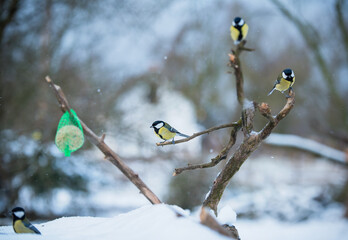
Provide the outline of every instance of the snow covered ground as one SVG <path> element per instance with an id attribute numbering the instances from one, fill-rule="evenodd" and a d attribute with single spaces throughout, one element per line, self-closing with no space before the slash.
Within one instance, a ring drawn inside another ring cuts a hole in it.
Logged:
<path id="1" fill-rule="evenodd" d="M 255 221 L 245 220 L 239 221 L 236 225 L 242 240 L 296 240 L 306 240 L 310 239 L 315 240 L 342 240 L 347 239 L 348 235 L 348 221 L 344 220 L 326 221 L 325 219 L 313 220 L 308 221 L 294 224 L 295 223 L 284 223 L 277 221 L 273 219 L 264 219 Z"/>
<path id="2" fill-rule="evenodd" d="M 188 215 L 188 212 L 183 210 L 178 207 L 163 204 L 154 206 L 148 205 L 118 216 L 108 218 L 90 217 L 65 217 L 44 223 L 34 225 L 41 231 L 42 235 L 28 234 L 23 234 L 19 235 L 14 233 L 11 226 L 6 226 L 0 227 L 0 239 L 8 240 L 15 239 L 35 240 L 37 239 L 60 240 L 70 240 L 101 239 L 105 240 L 112 239 L 152 239 L 150 240 L 192 239 L 209 240 L 214 239 L 218 240 L 229 239 L 200 224 L 198 218 Z M 341 220 L 327 221 L 324 219 L 313 220 L 296 224 L 290 223 L 281 223 L 272 219 L 265 219 L 256 221 L 248 220 L 237 221 L 236 227 L 239 231 L 241 239 L 256 240 L 265 240 L 280 239 L 285 240 L 289 239 L 344 240 L 348 235 L 348 221 Z M 180 212 L 185 217 L 177 217 L 175 212 Z"/>
<path id="3" fill-rule="evenodd" d="M 67 240 L 71 239 L 75 240 L 96 239 L 101 239 L 105 240 L 112 239 L 164 239 L 168 240 L 173 239 L 194 239 L 209 240 L 213 239 L 220 240 L 229 239 L 221 235 L 198 223 L 198 221 L 186 216 L 184 217 L 176 217 L 176 211 L 186 215 L 186 212 L 177 207 L 166 205 L 161 205 L 151 206 L 149 205 L 130 212 L 110 218 L 76 217 L 70 217 L 62 218 L 49 222 L 36 225 L 39 230 L 42 234 L 41 236 L 32 234 L 28 235 L 19 235 L 12 232 L 12 227 L 0 227 L 0 239 L 26 239 L 31 240 L 38 239 Z"/>

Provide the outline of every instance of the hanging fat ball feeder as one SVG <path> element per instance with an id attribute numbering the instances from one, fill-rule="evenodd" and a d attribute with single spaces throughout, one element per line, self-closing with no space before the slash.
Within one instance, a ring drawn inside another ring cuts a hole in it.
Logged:
<path id="1" fill-rule="evenodd" d="M 81 148 L 84 142 L 84 136 L 82 127 L 77 115 L 73 109 L 71 109 L 69 114 L 69 111 L 66 111 L 61 118 L 58 125 L 57 132 L 55 138 L 55 143 L 58 148 L 66 155 L 64 156 L 70 156 L 72 152 L 73 152 Z"/>

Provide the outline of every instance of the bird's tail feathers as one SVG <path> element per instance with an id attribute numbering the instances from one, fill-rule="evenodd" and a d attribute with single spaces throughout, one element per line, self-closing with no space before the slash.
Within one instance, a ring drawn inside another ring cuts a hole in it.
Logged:
<path id="1" fill-rule="evenodd" d="M 188 138 L 190 136 L 180 133 L 181 132 L 176 133 L 180 136 Z"/>
<path id="2" fill-rule="evenodd" d="M 275 89 L 275 88 L 274 86 L 270 92 L 269 92 L 267 96 L 271 95 Z"/>

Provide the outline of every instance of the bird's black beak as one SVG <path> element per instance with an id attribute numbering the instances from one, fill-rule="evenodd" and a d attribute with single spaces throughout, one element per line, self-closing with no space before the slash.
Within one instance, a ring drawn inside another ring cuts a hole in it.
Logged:
<path id="1" fill-rule="evenodd" d="M 150 126 L 150 128 L 153 128 L 153 126 Z"/>

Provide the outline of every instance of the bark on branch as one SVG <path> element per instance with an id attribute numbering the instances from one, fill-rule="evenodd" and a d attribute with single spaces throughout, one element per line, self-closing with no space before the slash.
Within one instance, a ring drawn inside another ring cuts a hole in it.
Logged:
<path id="1" fill-rule="evenodd" d="M 200 218 L 201 224 L 202 224 L 210 228 L 215 231 L 219 232 L 221 234 L 236 240 L 240 240 L 238 232 L 235 228 L 233 229 L 225 228 L 218 223 L 213 216 L 210 215 L 208 209 L 207 209 L 203 207 L 201 210 L 200 214 Z"/>
<path id="2" fill-rule="evenodd" d="M 134 171 L 125 164 L 121 159 L 104 141 L 105 135 L 98 137 L 80 118 L 81 125 L 83 129 L 85 135 L 90 142 L 98 147 L 105 155 L 105 159 L 109 160 L 113 164 L 132 182 L 149 201 L 153 204 L 158 204 L 162 202 L 159 199 L 147 186 Z M 52 80 L 47 75 L 46 80 L 47 82 L 54 92 L 58 101 L 63 112 L 70 111 L 71 108 L 60 86 L 54 84 Z"/>
<path id="3" fill-rule="evenodd" d="M 234 70 L 236 81 L 237 97 L 238 101 L 242 106 L 242 130 L 244 134 L 244 138 L 242 142 L 227 162 L 226 164 L 215 180 L 211 189 L 202 206 L 211 208 L 217 216 L 217 207 L 225 189 L 231 179 L 238 171 L 247 158 L 258 148 L 262 141 L 270 135 L 272 131 L 277 125 L 290 111 L 293 107 L 295 102 L 295 94 L 293 90 L 289 90 L 289 97 L 283 109 L 274 117 L 272 116 L 270 107 L 266 103 L 258 104 L 249 100 L 244 97 L 243 84 L 243 77 L 239 59 L 239 55 L 244 49 L 245 41 L 238 45 L 236 51 L 232 50 L 232 54 L 229 54 L 230 60 L 229 64 Z M 265 117 L 269 120 L 263 129 L 259 132 L 254 132 L 253 127 L 253 123 L 256 109 Z"/>
<path id="4" fill-rule="evenodd" d="M 259 132 L 252 132 L 244 137 L 243 141 L 228 161 L 223 169 L 220 173 L 215 180 L 211 189 L 208 195 L 203 204 L 203 206 L 207 206 L 214 210 L 215 214 L 217 214 L 217 208 L 218 204 L 227 185 L 232 177 L 237 173 L 244 162 L 250 155 L 253 152 L 258 148 L 262 141 L 269 136 L 274 128 L 278 125 L 279 121 L 283 119 L 290 111 L 293 108 L 295 101 L 294 97 L 295 95 L 293 91 L 290 91 L 290 96 L 287 100 L 287 102 L 281 111 L 277 114 L 275 118 L 269 121 L 263 129 Z"/>

